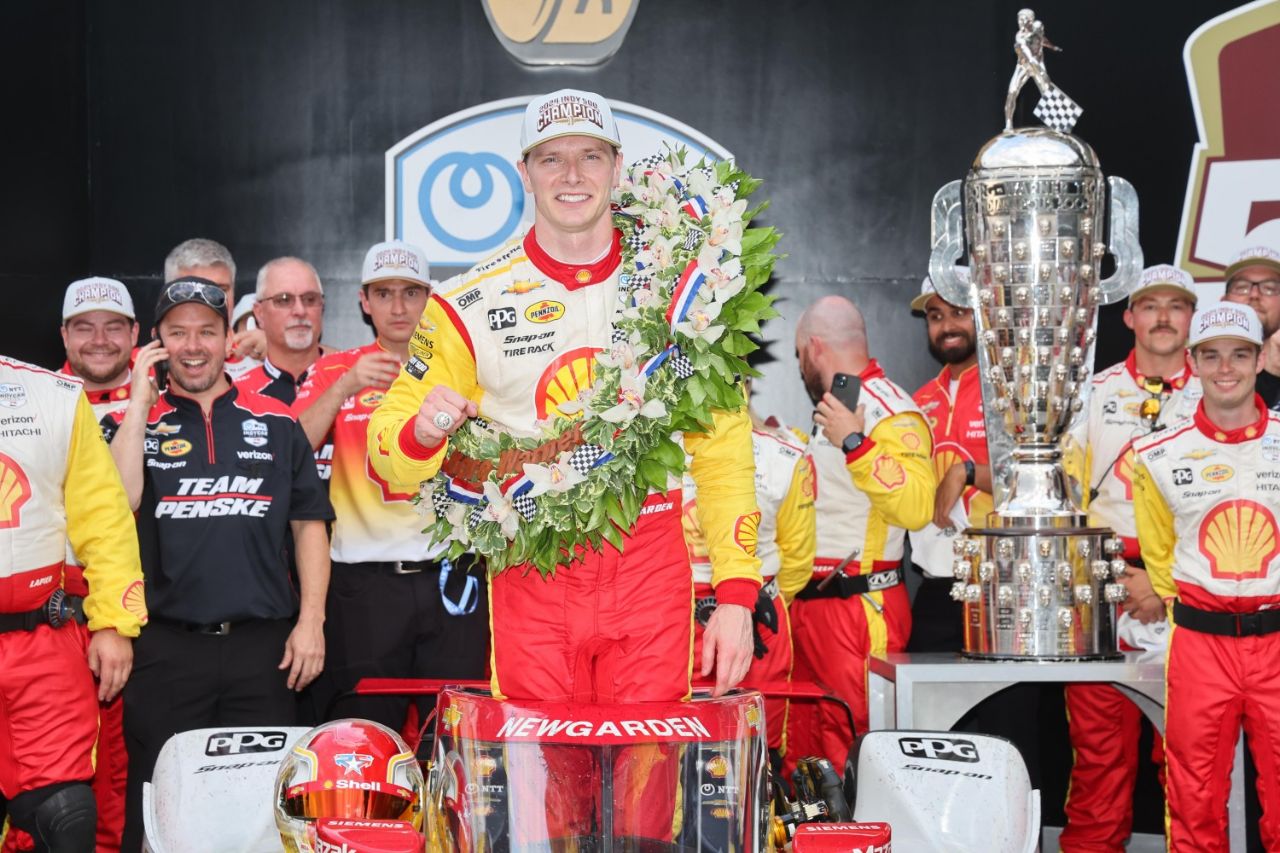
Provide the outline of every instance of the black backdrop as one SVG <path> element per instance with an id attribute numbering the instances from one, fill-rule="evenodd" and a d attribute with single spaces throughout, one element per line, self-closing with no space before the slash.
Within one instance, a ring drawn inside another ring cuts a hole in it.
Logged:
<path id="1" fill-rule="evenodd" d="M 844 292 L 865 308 L 875 349 L 892 377 L 912 390 L 936 370 L 923 348 L 923 330 L 905 309 L 927 264 L 930 202 L 939 185 L 962 176 L 978 147 L 1002 127 L 1003 92 L 1012 69 L 1016 2 L 770 2 L 763 0 L 642 0 L 627 40 L 613 60 L 596 69 L 530 69 L 509 58 L 492 34 L 478 0 L 224 0 L 220 2 L 48 0 L 7 6 L 0 34 L 0 76 L 6 114 L 0 144 L 6 177 L 0 210 L 0 289 L 6 306 L 2 352 L 51 366 L 62 360 L 57 331 L 62 290 L 72 278 L 99 273 L 123 279 L 133 291 L 146 329 L 167 249 L 188 236 L 211 236 L 229 245 L 240 264 L 240 291 L 250 290 L 257 265 L 278 254 L 297 254 L 316 263 L 330 293 L 326 340 L 343 346 L 364 342 L 351 295 L 365 247 L 383 237 L 384 150 L 417 128 L 454 111 L 488 100 L 576 85 L 669 114 L 727 146 L 747 169 L 767 180 L 768 221 L 787 233 L 774 285 L 784 317 L 765 330 L 776 362 L 765 366 L 764 409 L 798 420 L 808 414 L 790 350 L 794 318 L 803 306 L 825 292 Z M 1192 30 L 1235 3 L 1145 4 L 1095 0 L 1056 1 L 1035 6 L 1052 40 L 1065 49 L 1047 60 L 1053 79 L 1086 108 L 1076 131 L 1096 148 L 1106 171 L 1132 180 L 1141 198 L 1141 236 L 1149 264 L 1173 258 L 1195 129 L 1181 53 Z M 1098 361 L 1105 365 L 1122 357 L 1129 344 L 1115 306 L 1103 312 Z M 1054 823 L 1061 791 L 1046 790 L 1046 820 Z"/>

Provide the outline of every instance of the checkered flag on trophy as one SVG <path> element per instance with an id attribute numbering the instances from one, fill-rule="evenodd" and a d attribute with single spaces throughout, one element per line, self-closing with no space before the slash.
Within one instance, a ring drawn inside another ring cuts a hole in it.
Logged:
<path id="1" fill-rule="evenodd" d="M 1044 92 L 1032 113 L 1047 126 L 1062 133 L 1070 133 L 1083 112 L 1082 108 L 1060 89 L 1052 85 Z"/>

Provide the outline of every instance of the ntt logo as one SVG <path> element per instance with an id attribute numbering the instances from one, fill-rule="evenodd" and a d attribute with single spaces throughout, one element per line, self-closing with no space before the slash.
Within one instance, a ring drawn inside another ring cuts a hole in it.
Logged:
<path id="1" fill-rule="evenodd" d="M 490 102 L 449 115 L 416 131 L 389 149 L 386 155 L 386 239 L 400 239 L 424 248 L 433 267 L 469 268 L 532 222 L 532 205 L 524 193 L 517 169 L 521 118 L 531 95 Z M 610 101 L 622 138 L 624 160 L 629 163 L 660 151 L 665 143 L 687 147 L 694 158 L 705 155 L 714 160 L 731 158 L 730 151 L 700 132 L 664 114 L 622 102 Z"/>

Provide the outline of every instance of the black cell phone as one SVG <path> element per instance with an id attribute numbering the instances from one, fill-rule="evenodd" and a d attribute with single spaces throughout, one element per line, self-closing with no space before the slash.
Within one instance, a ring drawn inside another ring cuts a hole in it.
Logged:
<path id="1" fill-rule="evenodd" d="M 851 411 L 855 411 L 860 397 L 861 381 L 860 377 L 842 373 L 835 373 L 833 377 L 831 392 L 843 405 Z"/>
<path id="2" fill-rule="evenodd" d="M 163 392 L 167 384 L 169 364 L 167 359 L 155 363 L 153 368 L 156 386 L 159 391 Z M 152 341 L 159 341 L 162 347 L 164 346 L 163 342 L 158 333 L 153 332 Z"/>

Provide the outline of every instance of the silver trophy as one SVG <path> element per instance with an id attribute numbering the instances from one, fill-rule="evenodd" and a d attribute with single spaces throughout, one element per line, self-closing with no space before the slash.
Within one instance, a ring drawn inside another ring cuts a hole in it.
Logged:
<path id="1" fill-rule="evenodd" d="M 946 184 L 934 197 L 930 275 L 943 300 L 974 308 L 984 410 L 993 476 L 995 507 L 985 528 L 970 528 L 956 541 L 954 598 L 964 602 L 966 656 L 1001 659 L 1103 659 L 1117 656 L 1115 604 L 1123 599 L 1121 545 L 1108 528 L 1090 528 L 1063 471 L 1061 439 L 1087 397 L 1099 306 L 1125 298 L 1137 283 L 1144 262 L 1138 240 L 1138 204 L 1134 188 L 1121 177 L 1104 178 L 1092 147 L 1070 133 L 1074 118 L 1053 121 L 1058 127 L 1007 129 L 981 147 L 965 180 Z M 1011 89 L 1032 78 L 1042 90 L 1041 107 L 1052 88 L 1037 50 L 1035 73 L 1015 74 Z M 1030 9 L 1019 12 L 1019 62 L 1025 64 L 1023 31 L 1044 34 Z M 968 244 L 969 282 L 952 270 Z M 1103 280 L 1098 272 L 1108 252 L 1114 260 L 1115 272 Z M 1005 103 L 1010 127 L 1016 94 Z"/>

